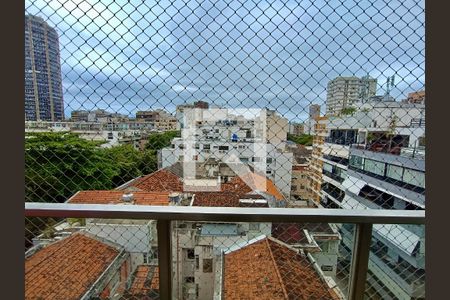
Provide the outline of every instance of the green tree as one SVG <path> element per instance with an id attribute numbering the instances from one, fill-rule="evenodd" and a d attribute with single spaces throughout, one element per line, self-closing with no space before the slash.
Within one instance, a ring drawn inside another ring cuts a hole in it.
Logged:
<path id="1" fill-rule="evenodd" d="M 296 135 L 288 134 L 287 137 L 287 139 L 294 142 L 298 144 L 301 144 L 307 146 L 311 146 L 312 144 L 313 139 L 313 135 L 303 134 L 298 136 Z"/>
<path id="2" fill-rule="evenodd" d="M 354 107 L 345 107 L 347 108 L 343 108 L 340 113 L 342 115 L 352 115 L 356 112 L 356 108 Z"/>
<path id="3" fill-rule="evenodd" d="M 115 187 L 120 185 L 130 180 L 139 176 L 143 175 L 142 166 L 142 161 L 144 156 L 142 152 L 136 149 L 131 145 L 120 145 L 122 146 L 111 147 L 113 148 L 104 149 L 106 156 L 113 161 L 118 169 L 118 174 L 117 174 L 111 178 L 112 184 Z"/>
<path id="4" fill-rule="evenodd" d="M 71 196 L 80 190 L 99 189 L 112 189 L 136 177 L 156 171 L 156 150 L 138 151 L 130 145 L 125 145 L 109 148 L 100 148 L 102 142 L 93 142 L 85 140 L 72 133 L 31 133 L 25 135 L 25 177 L 26 201 L 33 202 L 64 202 Z M 49 218 L 27 218 L 25 224 L 25 247 L 31 246 L 31 239 L 43 232 L 50 236 L 49 224 L 54 224 L 57 220 Z"/>
<path id="5" fill-rule="evenodd" d="M 43 202 L 65 202 L 69 196 L 80 190 L 93 189 L 110 189 L 114 187 L 113 178 L 120 175 L 120 167 L 105 150 L 99 147 L 101 143 L 88 141 L 80 138 L 78 135 L 71 133 L 34 133 L 26 135 L 25 144 L 25 159 L 26 201 Z"/>
<path id="6" fill-rule="evenodd" d="M 148 139 L 148 141 L 145 147 L 146 149 L 159 150 L 163 148 L 168 147 L 171 143 L 172 139 L 176 137 L 180 137 L 181 135 L 180 131 L 167 131 L 167 132 L 151 134 Z"/>

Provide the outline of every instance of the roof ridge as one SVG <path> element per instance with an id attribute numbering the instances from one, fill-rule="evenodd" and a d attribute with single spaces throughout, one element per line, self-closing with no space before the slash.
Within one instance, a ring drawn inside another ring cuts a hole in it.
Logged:
<path id="1" fill-rule="evenodd" d="M 269 240 L 267 237 L 265 240 L 269 251 L 272 262 L 276 271 L 277 276 L 281 285 L 285 299 L 289 299 L 288 294 L 285 287 L 284 282 L 282 279 L 278 266 L 273 255 L 272 250 L 270 246 Z"/>

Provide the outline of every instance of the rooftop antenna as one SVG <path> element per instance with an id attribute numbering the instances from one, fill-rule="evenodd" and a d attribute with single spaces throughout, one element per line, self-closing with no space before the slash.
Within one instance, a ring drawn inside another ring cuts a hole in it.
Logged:
<path id="1" fill-rule="evenodd" d="M 389 99 L 391 88 L 395 87 L 394 86 L 395 80 L 395 75 L 394 75 L 387 77 L 387 88 L 385 96 L 385 100 L 388 101 Z"/>
<path id="2" fill-rule="evenodd" d="M 391 77 L 387 77 L 387 81 L 386 85 L 387 83 L 386 97 L 389 96 L 390 92 L 390 83 Z"/>

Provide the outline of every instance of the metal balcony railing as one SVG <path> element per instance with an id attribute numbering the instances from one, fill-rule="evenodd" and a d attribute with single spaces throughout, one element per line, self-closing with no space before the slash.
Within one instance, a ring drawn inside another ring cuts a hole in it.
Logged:
<path id="1" fill-rule="evenodd" d="M 25 205 L 25 217 L 83 218 L 128 219 L 149 219 L 157 221 L 157 231 L 159 255 L 158 259 L 160 279 L 159 281 L 160 299 L 172 299 L 172 286 L 171 221 L 183 220 L 187 221 L 212 222 L 222 221 L 227 222 L 275 222 L 298 223 L 336 223 L 355 224 L 355 230 L 350 273 L 350 281 L 348 293 L 348 299 L 362 299 L 365 291 L 373 224 L 409 224 L 420 225 L 425 223 L 425 211 L 389 210 L 355 210 L 333 209 L 262 208 L 200 207 L 111 205 L 83 204 L 27 203 Z"/>
<path id="2" fill-rule="evenodd" d="M 401 146 L 394 147 L 390 147 L 385 145 L 381 146 L 374 144 L 351 144 L 349 148 L 375 152 L 385 153 L 389 154 L 402 156 L 407 157 L 421 159 L 425 159 L 425 146 L 407 147 L 399 147 Z"/>

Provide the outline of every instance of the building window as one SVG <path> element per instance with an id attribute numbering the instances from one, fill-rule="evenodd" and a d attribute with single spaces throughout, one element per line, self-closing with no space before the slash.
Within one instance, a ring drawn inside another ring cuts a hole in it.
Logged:
<path id="1" fill-rule="evenodd" d="M 270 157 L 266 159 L 266 163 L 271 164 L 272 162 L 272 157 L 271 159 Z"/>
<path id="2" fill-rule="evenodd" d="M 195 254 L 194 249 L 186 249 L 186 253 L 187 259 L 191 260 L 195 259 Z"/>
<path id="3" fill-rule="evenodd" d="M 203 259 L 203 272 L 206 273 L 211 273 L 212 271 L 212 259 Z"/>
<path id="4" fill-rule="evenodd" d="M 423 172 L 418 171 L 406 168 L 404 170 L 403 177 L 403 181 L 406 183 L 416 186 L 420 187 L 425 188 L 425 173 Z"/>
<path id="5" fill-rule="evenodd" d="M 187 276 L 189 277 L 185 277 L 184 280 L 185 283 L 193 283 L 195 282 L 195 278 L 191 276 Z"/>
<path id="6" fill-rule="evenodd" d="M 324 163 L 323 166 L 323 170 L 328 172 L 332 173 L 333 167 L 333 166 L 327 163 Z"/>
<path id="7" fill-rule="evenodd" d="M 240 158 L 241 162 L 246 163 L 249 161 L 249 158 L 246 157 L 242 157 Z"/>
<path id="8" fill-rule="evenodd" d="M 321 270 L 324 271 L 333 271 L 333 266 L 327 265 L 323 265 L 322 267 L 321 265 Z"/>
<path id="9" fill-rule="evenodd" d="M 227 146 L 219 146 L 219 150 L 229 150 L 229 147 Z"/>
<path id="10" fill-rule="evenodd" d="M 365 159 L 364 164 L 364 170 L 371 173 L 382 176 L 384 176 L 385 168 L 385 163 L 369 159 Z"/>
<path id="11" fill-rule="evenodd" d="M 204 150 L 210 150 L 210 144 L 204 144 L 203 147 Z"/>
<path id="12" fill-rule="evenodd" d="M 158 259 L 158 249 L 156 247 L 152 247 L 149 258 L 150 260 L 154 260 Z"/>
<path id="13" fill-rule="evenodd" d="M 349 164 L 354 167 L 359 169 L 363 169 L 364 159 L 364 158 L 357 156 L 351 155 L 350 157 Z"/>
<path id="14" fill-rule="evenodd" d="M 400 181 L 402 181 L 403 173 L 403 167 L 392 165 L 387 165 L 387 167 L 386 176 L 393 179 Z"/>
<path id="15" fill-rule="evenodd" d="M 199 268 L 199 255 L 195 255 L 195 265 L 197 271 Z"/>

